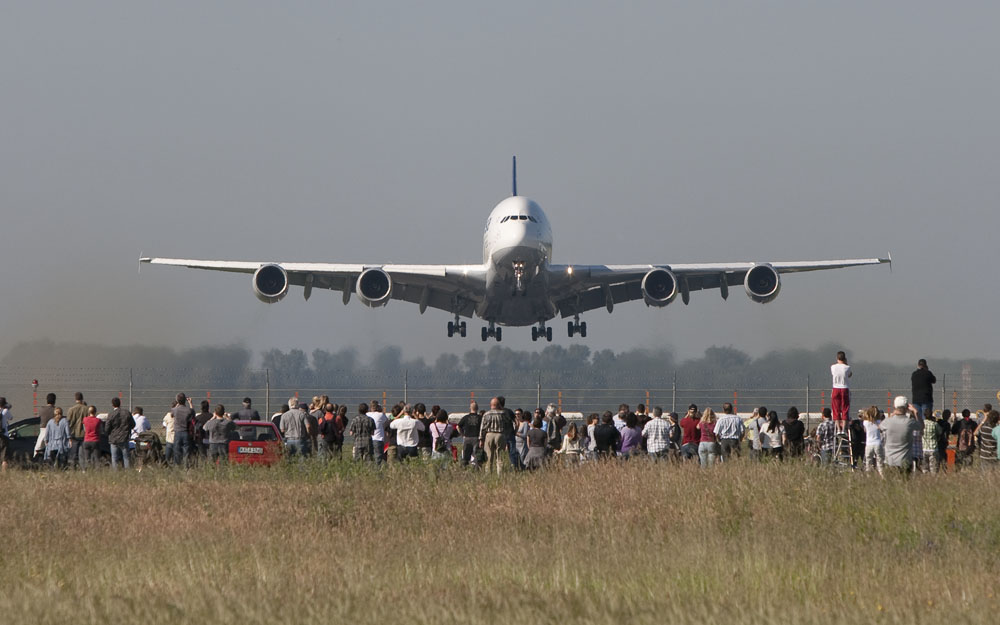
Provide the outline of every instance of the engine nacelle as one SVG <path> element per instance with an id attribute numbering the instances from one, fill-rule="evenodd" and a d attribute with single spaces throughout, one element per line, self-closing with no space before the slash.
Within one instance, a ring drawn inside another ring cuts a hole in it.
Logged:
<path id="1" fill-rule="evenodd" d="M 254 272 L 252 282 L 254 295 L 261 301 L 269 304 L 278 302 L 284 298 L 288 291 L 289 282 L 287 272 L 278 264 L 268 264 L 262 266 Z"/>
<path id="2" fill-rule="evenodd" d="M 363 271 L 359 276 L 356 285 L 356 291 L 362 303 L 372 308 L 381 307 L 388 303 L 391 296 L 392 286 L 391 276 L 381 269 L 374 268 Z"/>
<path id="3" fill-rule="evenodd" d="M 770 302 L 776 298 L 780 290 L 780 277 L 777 271 L 769 264 L 761 264 L 755 266 L 748 271 L 745 277 L 744 284 L 745 290 L 749 298 L 754 301 L 762 304 Z"/>
<path id="4" fill-rule="evenodd" d="M 669 304 L 676 298 L 678 291 L 678 283 L 676 277 L 670 270 L 660 268 L 649 271 L 642 279 L 641 286 L 644 301 L 648 306 L 663 307 Z"/>

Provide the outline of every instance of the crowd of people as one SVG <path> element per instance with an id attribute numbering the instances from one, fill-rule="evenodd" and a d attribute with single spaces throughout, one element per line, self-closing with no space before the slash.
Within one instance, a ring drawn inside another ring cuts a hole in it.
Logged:
<path id="1" fill-rule="evenodd" d="M 854 374 L 842 350 L 831 367 L 833 393 L 819 425 L 810 432 L 793 405 L 780 420 L 778 413 L 761 405 L 746 418 L 737 415 L 732 404 L 723 403 L 720 414 L 692 403 L 684 416 L 639 404 L 634 412 L 622 403 L 616 413 L 590 414 L 581 422 L 569 422 L 555 403 L 529 410 L 507 408 L 504 396 L 492 397 L 488 410 L 471 401 L 468 413 L 454 419 L 438 405 L 399 403 L 385 411 L 377 400 L 360 404 L 351 418 L 348 407 L 331 402 L 329 396 L 314 396 L 309 404 L 294 396 L 270 419 L 280 433 L 286 459 L 313 456 L 324 459 L 343 459 L 345 444 L 353 461 L 381 464 L 420 458 L 449 461 L 500 473 L 505 466 L 515 470 L 537 470 L 555 461 L 574 463 L 614 458 L 627 459 L 640 457 L 675 462 L 695 462 L 706 468 L 744 456 L 752 462 L 806 457 L 822 465 L 835 465 L 884 473 L 887 469 L 935 473 L 952 463 L 959 469 L 976 463 L 987 469 L 1000 463 L 1000 415 L 989 403 L 976 415 L 966 408 L 960 415 L 933 411 L 933 374 L 922 359 L 911 377 L 913 397 L 896 396 L 889 416 L 873 405 L 851 416 L 849 382 Z M 152 441 L 162 446 L 164 463 L 184 467 L 198 461 L 225 462 L 237 421 L 262 421 L 249 397 L 233 412 L 201 400 L 199 413 L 185 393 L 179 393 L 162 420 L 163 440 L 154 431 L 141 406 L 128 411 L 115 396 L 106 415 L 86 403 L 79 391 L 65 413 L 51 392 L 39 412 L 40 428 L 34 448 L 35 458 L 57 468 L 74 467 L 82 469 L 101 463 L 100 443 L 106 440 L 112 469 L 131 467 L 133 454 Z M 0 396 L 0 455 L 5 467 L 11 407 Z"/>

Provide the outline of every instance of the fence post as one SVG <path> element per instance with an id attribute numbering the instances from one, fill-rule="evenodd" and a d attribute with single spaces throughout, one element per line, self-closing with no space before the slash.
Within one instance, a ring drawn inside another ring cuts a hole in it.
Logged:
<path id="1" fill-rule="evenodd" d="M 269 368 L 265 368 L 265 414 L 269 420 L 270 418 L 270 410 L 269 406 L 270 402 L 270 389 Z"/>
<path id="2" fill-rule="evenodd" d="M 541 373 L 542 372 L 538 371 L 537 378 L 537 386 L 536 407 L 541 407 Z"/>
<path id="3" fill-rule="evenodd" d="M 738 391 L 734 389 L 733 394 L 733 403 L 734 413 L 738 413 Z"/>
<path id="4" fill-rule="evenodd" d="M 947 395 L 946 396 L 947 377 L 946 373 L 942 375 L 941 396 L 941 401 L 942 409 L 945 404 Z"/>
<path id="5" fill-rule="evenodd" d="M 807 375 L 806 382 L 806 393 L 805 397 L 806 417 L 806 429 L 808 433 L 811 419 L 810 404 L 810 393 L 811 379 L 809 375 Z"/>
<path id="6" fill-rule="evenodd" d="M 133 370 L 131 367 L 129 370 L 129 411 L 132 412 L 133 410 Z"/>
<path id="7" fill-rule="evenodd" d="M 672 391 L 671 412 L 676 412 L 676 395 L 677 387 L 676 389 L 677 378 L 676 371 L 673 372 L 672 387 Z"/>
<path id="8" fill-rule="evenodd" d="M 953 391 L 953 411 L 952 409 L 953 415 L 954 415 L 958 413 L 957 404 L 957 391 Z"/>
<path id="9" fill-rule="evenodd" d="M 563 413 L 562 412 L 562 391 L 558 391 L 558 402 L 559 414 Z"/>

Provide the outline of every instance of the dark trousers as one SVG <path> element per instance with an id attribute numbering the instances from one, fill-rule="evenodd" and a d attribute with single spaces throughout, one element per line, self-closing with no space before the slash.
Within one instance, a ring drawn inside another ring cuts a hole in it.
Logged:
<path id="1" fill-rule="evenodd" d="M 210 462 L 226 463 L 228 459 L 228 443 L 222 442 L 224 443 L 209 443 L 209 452 L 208 457 Z"/>
<path id="2" fill-rule="evenodd" d="M 71 467 L 80 468 L 84 468 L 85 464 L 85 459 L 83 453 L 83 439 L 71 438 L 70 448 L 68 454 L 68 462 Z"/>
<path id="3" fill-rule="evenodd" d="M 463 440 L 462 453 L 461 466 L 467 466 L 469 465 L 478 446 L 478 438 L 474 437 L 464 437 Z"/>
<path id="4" fill-rule="evenodd" d="M 408 457 L 417 458 L 419 455 L 418 451 L 419 447 L 413 447 L 403 446 L 399 445 L 401 446 L 397 446 L 397 452 L 399 461 L 405 461 Z"/>
<path id="5" fill-rule="evenodd" d="M 174 449 L 174 462 L 176 466 L 186 467 L 191 445 L 191 438 L 186 430 L 182 432 L 175 432 Z"/>
<path id="6" fill-rule="evenodd" d="M 99 448 L 99 443 L 95 441 L 91 441 L 82 443 L 82 459 L 82 468 L 95 468 L 98 466 L 100 458 Z"/>
<path id="7" fill-rule="evenodd" d="M 728 460 L 732 454 L 739 456 L 739 439 L 725 438 L 727 439 L 719 439 L 723 459 Z"/>

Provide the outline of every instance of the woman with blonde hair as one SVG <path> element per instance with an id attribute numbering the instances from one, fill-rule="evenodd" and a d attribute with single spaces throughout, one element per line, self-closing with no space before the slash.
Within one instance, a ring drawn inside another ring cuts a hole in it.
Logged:
<path id="1" fill-rule="evenodd" d="M 55 407 L 53 419 L 45 429 L 45 458 L 56 468 L 62 468 L 66 466 L 70 437 L 68 420 L 64 418 L 62 408 Z"/>
<path id="2" fill-rule="evenodd" d="M 883 474 L 884 454 L 881 428 L 877 422 L 880 411 L 874 404 L 864 411 L 863 424 L 865 435 L 864 470 L 867 472 L 871 470 L 873 464 L 881 477 Z"/>
<path id="3" fill-rule="evenodd" d="M 706 408 L 703 412 L 701 418 L 696 426 L 701 433 L 698 449 L 698 454 L 701 467 L 711 467 L 720 455 L 720 451 L 715 431 L 716 415 L 711 408 Z"/>
<path id="4" fill-rule="evenodd" d="M 571 423 L 563 439 L 561 448 L 554 453 L 562 455 L 566 458 L 566 463 L 573 464 L 578 462 L 583 451 L 582 444 L 582 440 L 578 432 L 577 423 Z"/>

